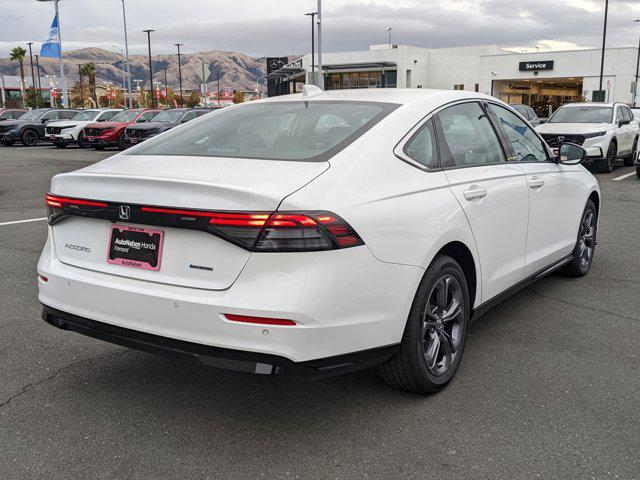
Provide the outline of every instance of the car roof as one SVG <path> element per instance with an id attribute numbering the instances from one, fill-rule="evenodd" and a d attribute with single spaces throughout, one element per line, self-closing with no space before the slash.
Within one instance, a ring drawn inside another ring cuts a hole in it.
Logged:
<path id="1" fill-rule="evenodd" d="M 616 105 L 626 105 L 619 102 L 612 103 L 592 102 L 578 102 L 576 103 L 568 103 L 561 106 L 564 107 L 585 107 L 583 106 L 592 107 L 612 107 Z"/>
<path id="2" fill-rule="evenodd" d="M 313 101 L 356 101 L 388 103 L 406 105 L 416 103 L 432 102 L 443 103 L 465 99 L 484 99 L 496 101 L 495 97 L 475 92 L 459 90 L 413 89 L 391 88 L 373 88 L 371 89 L 337 90 L 328 90 L 318 95 L 305 98 L 299 93 L 267 98 L 257 101 L 264 103 L 306 100 Z"/>

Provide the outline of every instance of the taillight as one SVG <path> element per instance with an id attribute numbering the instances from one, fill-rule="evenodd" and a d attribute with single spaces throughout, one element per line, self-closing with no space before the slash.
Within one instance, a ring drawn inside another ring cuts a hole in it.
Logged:
<path id="1" fill-rule="evenodd" d="M 317 212 L 274 212 L 267 221 L 255 246 L 255 251 L 272 252 L 311 251 L 340 249 L 364 244 L 362 240 L 348 223 L 332 212 L 319 211 Z"/>
<path id="2" fill-rule="evenodd" d="M 74 215 L 108 220 L 112 222 L 125 221 L 132 223 L 179 228 L 183 228 L 208 232 L 231 242 L 245 249 L 262 252 L 287 252 L 333 250 L 363 245 L 363 241 L 350 225 L 336 214 L 326 211 L 285 211 L 281 212 L 253 211 L 255 212 L 195 210 L 126 204 L 128 216 L 125 220 L 120 217 L 119 208 L 122 204 L 64 197 L 47 194 L 46 199 L 49 223 L 53 224 L 69 215 Z"/>
<path id="3" fill-rule="evenodd" d="M 45 201 L 47 208 L 47 219 L 49 224 L 53 224 L 58 220 L 64 217 L 65 213 L 84 216 L 89 215 L 97 210 L 102 210 L 108 207 L 107 203 L 89 200 L 64 197 L 47 194 L 45 197 Z"/>

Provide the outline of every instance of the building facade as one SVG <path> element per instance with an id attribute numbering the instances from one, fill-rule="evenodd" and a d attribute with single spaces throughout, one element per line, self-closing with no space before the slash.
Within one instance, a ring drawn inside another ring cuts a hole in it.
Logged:
<path id="1" fill-rule="evenodd" d="M 606 49 L 602 85 L 600 89 L 600 49 L 590 49 L 528 53 L 518 53 L 490 45 L 430 49 L 405 45 L 373 45 L 366 51 L 323 53 L 323 72 L 325 89 L 364 88 L 418 88 L 470 90 L 495 96 L 508 103 L 522 103 L 532 106 L 542 118 L 566 102 L 592 101 L 595 92 L 600 91 L 604 101 L 614 101 L 633 104 L 638 53 L 638 48 L 627 47 Z M 299 59 L 270 72 L 271 79 L 277 77 L 284 87 L 282 93 L 294 92 L 297 84 L 312 83 L 312 55 L 308 54 Z"/>

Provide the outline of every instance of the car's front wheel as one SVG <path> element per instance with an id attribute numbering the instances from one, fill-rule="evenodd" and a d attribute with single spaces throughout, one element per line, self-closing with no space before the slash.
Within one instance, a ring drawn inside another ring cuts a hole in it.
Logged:
<path id="1" fill-rule="evenodd" d="M 572 253 L 573 259 L 563 269 L 563 273 L 569 276 L 576 277 L 580 277 L 586 275 L 590 269 L 592 263 L 596 245 L 597 225 L 597 211 L 594 203 L 590 200 L 588 200 L 581 218 L 578 234 L 577 242 Z"/>
<path id="2" fill-rule="evenodd" d="M 599 169 L 600 173 L 611 173 L 614 169 L 617 156 L 617 148 L 615 143 L 611 142 L 608 148 L 605 158 L 601 162 L 600 160 Z"/>
<path id="3" fill-rule="evenodd" d="M 380 367 L 381 373 L 386 382 L 397 388 L 418 393 L 434 393 L 443 388 L 455 375 L 460 364 L 466 340 L 468 322 L 471 308 L 466 278 L 459 264 L 449 256 L 439 255 L 434 260 L 425 273 L 415 296 L 406 325 L 399 351 Z"/>
<path id="4" fill-rule="evenodd" d="M 35 130 L 27 129 L 21 133 L 21 141 L 23 145 L 29 147 L 37 145 L 39 138 L 38 134 Z"/>
<path id="5" fill-rule="evenodd" d="M 122 133 L 118 139 L 118 149 L 121 150 L 125 150 L 127 147 L 124 136 Z"/>

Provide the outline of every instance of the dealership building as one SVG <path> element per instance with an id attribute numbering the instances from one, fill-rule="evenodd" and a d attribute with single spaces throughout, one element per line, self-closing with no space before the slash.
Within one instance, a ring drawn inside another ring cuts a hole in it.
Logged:
<path id="1" fill-rule="evenodd" d="M 494 96 L 508 103 L 522 103 L 532 106 L 541 117 L 564 103 L 597 99 L 600 77 L 601 49 L 590 49 L 520 53 L 502 49 L 495 45 L 442 48 L 424 48 L 404 45 L 371 45 L 367 51 L 324 53 L 322 57 L 325 89 L 382 88 L 426 88 L 476 91 Z M 638 49 L 633 47 L 606 48 L 601 95 L 604 101 L 633 103 Z M 307 54 L 291 63 L 280 62 L 269 67 L 268 80 L 278 93 L 294 92 L 298 84 L 311 82 L 311 55 Z"/>

